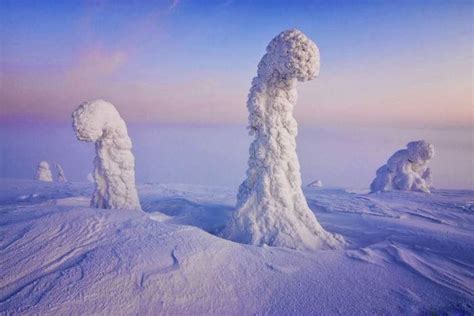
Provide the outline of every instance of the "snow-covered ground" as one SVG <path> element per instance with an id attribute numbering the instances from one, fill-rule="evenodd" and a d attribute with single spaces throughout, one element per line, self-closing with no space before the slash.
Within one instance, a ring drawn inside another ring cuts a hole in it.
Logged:
<path id="1" fill-rule="evenodd" d="M 344 315 L 458 312 L 474 313 L 474 191 L 435 190 L 431 195 L 413 192 L 396 192 L 370 195 L 350 190 L 309 188 L 304 191 L 310 207 L 326 230 L 343 235 L 349 246 L 342 250 L 301 251 L 239 244 L 217 237 L 213 234 L 223 227 L 234 209 L 236 188 L 163 184 L 146 184 L 137 186 L 144 212 L 88 208 L 94 184 L 87 183 L 47 183 L 36 181 L 1 179 L 0 187 L 0 313 L 57 314 L 173 314 L 177 315 L 320 314 L 340 314 Z"/>

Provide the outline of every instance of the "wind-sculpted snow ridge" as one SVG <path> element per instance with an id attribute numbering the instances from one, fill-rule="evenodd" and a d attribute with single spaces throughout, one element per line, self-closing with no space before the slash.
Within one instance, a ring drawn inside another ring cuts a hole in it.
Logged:
<path id="1" fill-rule="evenodd" d="M 132 143 L 128 135 L 126 125 L 118 112 L 112 104 L 103 100 L 96 100 L 82 104 L 72 113 L 73 121 L 73 127 L 79 140 L 95 143 L 96 155 L 94 162 L 94 178 L 96 186 L 91 202 L 92 207 L 112 209 L 132 209 L 139 210 L 141 209 L 135 185 L 134 157 L 132 153 Z"/>
<path id="2" fill-rule="evenodd" d="M 250 156 L 248 162 L 247 178 L 239 187 L 237 206 L 238 210 L 234 213 L 233 217 L 221 234 L 225 237 L 238 242 L 260 245 L 266 245 L 302 249 L 335 248 L 343 244 L 342 237 L 328 233 L 321 226 L 309 208 L 301 189 L 302 182 L 296 148 L 297 123 L 292 114 L 297 98 L 296 82 L 314 79 L 319 74 L 319 52 L 317 46 L 300 31 L 293 29 L 282 32 L 270 42 L 258 66 L 257 76 L 253 79 L 247 103 L 249 114 L 249 126 L 250 134 L 256 136 L 250 147 Z"/>
<path id="3" fill-rule="evenodd" d="M 59 163 L 54 163 L 55 167 L 57 171 L 58 176 L 57 181 L 63 183 L 67 182 L 67 179 L 65 175 L 64 171 L 62 167 Z"/>
<path id="4" fill-rule="evenodd" d="M 41 181 L 48 182 L 53 182 L 52 175 L 48 162 L 44 161 L 41 161 L 38 166 L 36 172 L 35 179 Z"/>
<path id="5" fill-rule="evenodd" d="M 388 162 L 377 170 L 376 177 L 371 184 L 371 193 L 395 190 L 416 191 L 430 193 L 430 188 L 432 185 L 432 175 L 431 170 L 427 165 L 434 155 L 434 146 L 426 141 L 422 140 L 420 141 L 414 141 L 407 144 L 407 148 L 397 151 L 389 158 Z"/>

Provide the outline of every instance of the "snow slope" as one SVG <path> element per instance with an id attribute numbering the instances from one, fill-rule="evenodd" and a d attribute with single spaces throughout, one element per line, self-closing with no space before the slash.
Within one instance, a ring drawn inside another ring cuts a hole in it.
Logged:
<path id="1" fill-rule="evenodd" d="M 351 193 L 340 189 L 306 189 L 305 193 L 310 207 L 326 230 L 343 235 L 349 246 L 343 250 L 298 251 L 274 247 L 261 247 L 240 244 L 219 238 L 208 232 L 217 232 L 226 222 L 234 209 L 234 189 L 185 185 L 146 184 L 137 187 L 144 212 L 96 209 L 89 208 L 89 197 L 93 189 L 91 183 L 45 183 L 34 181 L 1 179 L 0 188 L 0 313 L 53 314 L 173 314 L 177 315 L 322 314 L 362 315 L 367 314 L 398 314 L 432 312 L 474 312 L 474 192 L 436 190 L 430 195 L 412 192 L 395 192 L 368 195 Z"/>

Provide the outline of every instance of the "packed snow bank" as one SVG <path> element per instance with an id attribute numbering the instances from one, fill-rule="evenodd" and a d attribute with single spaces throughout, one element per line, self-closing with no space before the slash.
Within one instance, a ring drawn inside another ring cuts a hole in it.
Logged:
<path id="1" fill-rule="evenodd" d="M 67 182 L 67 179 L 65 175 L 64 171 L 62 167 L 59 163 L 54 163 L 57 173 L 58 177 L 57 178 L 58 180 L 56 181 L 63 183 Z"/>
<path id="2" fill-rule="evenodd" d="M 432 185 L 432 175 L 431 170 L 427 165 L 434 155 L 434 146 L 426 141 L 423 140 L 419 141 L 414 141 L 407 144 L 407 148 L 397 151 L 389 158 L 388 162 L 377 170 L 376 177 L 371 184 L 371 192 L 381 192 L 395 190 L 416 191 L 429 193 Z"/>
<path id="3" fill-rule="evenodd" d="M 96 155 L 94 162 L 94 178 L 96 186 L 91 202 L 92 207 L 112 209 L 132 209 L 139 210 L 141 209 L 135 185 L 134 157 L 132 153 L 132 143 L 128 135 L 126 124 L 118 112 L 112 104 L 103 100 L 96 100 L 82 104 L 72 113 L 73 121 L 73 127 L 79 140 L 95 143 Z"/>
<path id="4" fill-rule="evenodd" d="M 0 181 L 0 223 L 2 230 L 0 241 L 0 314 L 111 315 L 263 315 L 323 315 L 472 314 L 474 303 L 473 263 L 474 259 L 474 191 L 435 191 L 430 195 L 398 191 L 380 195 L 350 194 L 340 190 L 307 190 L 308 202 L 324 226 L 343 235 L 349 242 L 351 249 L 328 251 L 301 251 L 275 247 L 258 247 L 230 242 L 207 233 L 193 226 L 200 222 L 198 210 L 205 210 L 217 227 L 224 218 L 210 216 L 222 211 L 227 213 L 235 201 L 233 189 L 185 185 L 150 184 L 138 187 L 146 209 L 151 212 L 155 203 L 169 215 L 155 221 L 142 212 L 110 211 L 88 207 L 91 185 L 70 183 L 65 185 L 35 181 Z M 50 199 L 12 204 L 15 196 L 23 196 L 32 192 Z M 186 226 L 177 222 L 185 218 Z"/>
<path id="5" fill-rule="evenodd" d="M 319 54 L 317 46 L 300 31 L 293 29 L 281 33 L 270 42 L 258 66 L 257 76 L 253 79 L 247 103 L 249 114 L 249 131 L 255 138 L 250 147 L 250 156 L 248 162 L 247 178 L 239 187 L 237 209 L 232 219 L 223 231 L 222 236 L 239 242 L 257 245 L 268 245 L 300 249 L 337 248 L 343 244 L 342 237 L 331 234 L 324 230 L 308 207 L 301 188 L 300 168 L 296 150 L 297 123 L 292 114 L 297 98 L 296 82 L 314 79 L 319 73 Z"/>
<path id="6" fill-rule="evenodd" d="M 308 184 L 308 187 L 322 187 L 323 185 L 322 181 L 320 180 L 316 180 Z"/>
<path id="7" fill-rule="evenodd" d="M 38 165 L 35 176 L 35 179 L 41 181 L 48 182 L 53 182 L 52 175 L 48 162 L 44 161 L 41 161 Z"/>

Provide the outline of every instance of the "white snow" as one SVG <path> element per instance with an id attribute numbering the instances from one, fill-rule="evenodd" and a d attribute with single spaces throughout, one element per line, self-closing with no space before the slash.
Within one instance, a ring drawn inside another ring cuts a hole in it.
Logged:
<path id="1" fill-rule="evenodd" d="M 88 183 L 48 183 L 33 181 L 0 179 L 0 314 L 111 315 L 263 315 L 345 315 L 474 314 L 474 191 L 435 190 L 429 195 L 413 192 L 395 191 L 384 194 L 353 194 L 337 189 L 306 190 L 306 197 L 309 205 L 325 228 L 343 235 L 348 245 L 347 249 L 306 251 L 275 247 L 261 247 L 231 242 L 208 233 L 224 225 L 231 215 L 235 201 L 233 188 L 164 184 L 146 184 L 138 187 L 145 212 L 111 211 L 89 207 L 89 198 L 94 186 Z"/>
<path id="2" fill-rule="evenodd" d="M 114 106 L 110 103 L 103 100 L 96 100 L 82 104 L 72 113 L 73 121 L 73 127 L 79 140 L 95 143 L 96 155 L 94 162 L 94 178 L 96 186 L 91 202 L 91 206 L 99 208 L 116 209 L 130 209 L 141 210 L 140 204 L 135 186 L 135 182 L 134 157 L 132 151 L 132 143 L 128 135 L 126 124 Z"/>
<path id="3" fill-rule="evenodd" d="M 257 245 L 268 245 L 300 249 L 307 248 L 311 249 L 340 247 L 343 243 L 342 237 L 328 233 L 324 230 L 308 207 L 301 188 L 302 183 L 296 147 L 297 124 L 292 114 L 297 98 L 296 82 L 314 79 L 319 74 L 319 52 L 317 46 L 300 31 L 293 29 L 281 33 L 270 42 L 258 66 L 257 76 L 253 79 L 247 103 L 249 114 L 249 128 L 251 135 L 255 135 L 255 139 L 250 146 L 250 156 L 248 162 L 247 178 L 239 187 L 237 205 L 238 209 L 226 227 L 222 232 L 222 236 L 239 242 Z"/>
<path id="4" fill-rule="evenodd" d="M 41 161 L 38 165 L 35 176 L 35 179 L 41 181 L 48 182 L 53 182 L 52 175 L 48 162 L 44 161 Z"/>
<path id="5" fill-rule="evenodd" d="M 427 165 L 434 155 L 434 146 L 426 141 L 422 140 L 420 141 L 414 141 L 407 144 L 407 148 L 397 151 L 389 158 L 388 162 L 377 170 L 376 177 L 371 184 L 371 192 L 383 192 L 393 190 L 417 191 L 422 192 L 429 193 L 432 185 L 432 175 L 431 170 Z"/>
<path id="6" fill-rule="evenodd" d="M 323 185 L 322 181 L 318 179 L 319 180 L 316 180 L 308 184 L 308 187 L 322 187 Z"/>
<path id="7" fill-rule="evenodd" d="M 57 173 L 57 181 L 63 183 L 67 182 L 67 179 L 64 173 L 64 171 L 62 167 L 59 163 L 54 163 Z"/>

